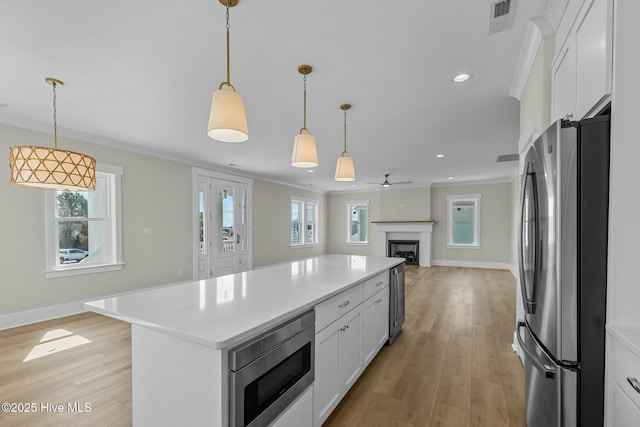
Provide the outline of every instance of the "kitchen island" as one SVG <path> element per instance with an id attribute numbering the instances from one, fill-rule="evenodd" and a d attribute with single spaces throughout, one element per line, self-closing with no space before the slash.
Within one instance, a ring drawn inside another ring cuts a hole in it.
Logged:
<path id="1" fill-rule="evenodd" d="M 201 425 L 226 427 L 229 423 L 229 349 L 263 333 L 287 320 L 299 315 L 349 289 L 403 262 L 402 258 L 392 258 L 337 255 L 326 255 L 303 260 L 283 263 L 237 274 L 161 287 L 85 303 L 88 310 L 128 322 L 132 325 L 132 367 L 133 417 L 134 425 Z"/>

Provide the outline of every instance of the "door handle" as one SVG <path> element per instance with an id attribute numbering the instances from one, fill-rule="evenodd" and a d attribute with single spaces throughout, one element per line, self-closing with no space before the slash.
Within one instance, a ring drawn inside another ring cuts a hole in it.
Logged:
<path id="1" fill-rule="evenodd" d="M 525 178 L 522 191 L 521 213 L 520 236 L 520 249 L 519 253 L 520 263 L 520 284 L 524 302 L 525 308 L 527 314 L 535 314 L 536 304 L 535 297 L 537 285 L 541 256 L 541 252 L 542 246 L 539 241 L 539 217 L 537 193 L 537 188 L 533 163 L 528 162 L 525 171 Z M 528 183 L 531 179 L 531 200 L 535 214 L 534 231 L 533 235 L 529 239 L 533 244 L 533 251 L 534 257 L 532 265 L 533 270 L 533 274 L 531 286 L 531 298 L 529 295 L 524 264 L 524 244 L 523 239 L 524 229 L 525 199 L 527 195 Z"/>
<path id="2" fill-rule="evenodd" d="M 627 380 L 631 386 L 636 392 L 640 393 L 640 382 L 634 377 L 627 377 Z"/>
<path id="3" fill-rule="evenodd" d="M 542 364 L 536 357 L 533 353 L 525 344 L 521 336 L 520 331 L 522 327 L 526 327 L 526 323 L 523 321 L 518 321 L 517 328 L 517 338 L 520 346 L 537 369 L 543 373 L 546 378 L 554 379 L 557 371 L 551 366 L 546 364 Z"/>

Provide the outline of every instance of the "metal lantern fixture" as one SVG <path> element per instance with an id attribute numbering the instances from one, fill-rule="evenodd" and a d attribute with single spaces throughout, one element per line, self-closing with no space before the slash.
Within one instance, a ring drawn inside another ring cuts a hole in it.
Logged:
<path id="1" fill-rule="evenodd" d="M 9 162 L 11 174 L 11 183 L 18 186 L 49 189 L 64 191 L 81 191 L 94 190 L 96 181 L 96 162 L 93 157 L 73 151 L 57 149 L 57 121 L 56 98 L 56 87 L 64 85 L 62 81 L 52 78 L 46 78 L 45 82 L 53 87 L 53 114 L 54 148 L 35 146 L 16 146 L 10 147 L 10 157 Z"/>
<path id="2" fill-rule="evenodd" d="M 211 107 L 208 126 L 208 136 L 216 140 L 223 142 L 234 143 L 246 141 L 249 137 L 246 117 L 244 105 L 242 98 L 236 91 L 234 87 L 230 82 L 230 39 L 229 8 L 237 5 L 238 0 L 219 0 L 226 8 L 226 48 L 227 80 L 221 83 L 218 90 L 214 92 Z"/>
<path id="3" fill-rule="evenodd" d="M 300 130 L 299 134 L 295 137 L 291 163 L 293 167 L 304 168 L 310 168 L 318 166 L 318 157 L 315 140 L 306 127 L 306 76 L 312 72 L 312 67 L 308 65 L 300 65 L 298 68 L 298 72 L 303 75 L 304 89 L 304 113 L 303 126 Z"/>
<path id="4" fill-rule="evenodd" d="M 347 151 L 346 132 L 346 115 L 347 111 L 351 108 L 351 104 L 343 104 L 339 107 L 344 111 L 344 150 L 341 156 L 337 161 L 334 179 L 336 181 L 355 181 L 355 171 L 353 159 L 349 155 Z"/>

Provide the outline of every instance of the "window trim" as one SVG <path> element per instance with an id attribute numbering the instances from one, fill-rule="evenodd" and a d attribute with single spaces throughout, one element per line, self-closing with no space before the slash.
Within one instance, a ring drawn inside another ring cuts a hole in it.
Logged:
<path id="1" fill-rule="evenodd" d="M 345 201 L 346 209 L 346 216 L 347 220 L 346 233 L 346 239 L 345 244 L 350 245 L 362 246 L 363 245 L 369 245 L 369 221 L 370 223 L 369 216 L 370 211 L 369 208 L 369 200 L 357 200 L 353 201 Z M 365 224 L 364 223 L 366 241 L 359 241 L 355 242 L 350 240 L 351 234 L 351 205 L 365 205 L 367 213 L 367 220 Z"/>
<path id="2" fill-rule="evenodd" d="M 318 200 L 292 196 L 289 196 L 289 248 L 296 248 L 311 247 L 319 245 L 319 219 L 320 201 Z M 297 244 L 293 242 L 293 225 L 292 204 L 295 203 L 301 203 L 300 216 L 300 223 L 304 225 L 303 229 L 305 232 L 300 240 Z M 307 221 L 306 214 L 307 204 L 312 204 L 315 206 L 314 213 L 314 223 L 315 227 L 314 232 L 314 242 L 310 243 L 306 243 L 306 225 Z"/>
<path id="3" fill-rule="evenodd" d="M 480 210 L 481 194 L 471 194 L 469 195 L 447 195 L 447 248 L 458 249 L 480 249 L 481 245 L 480 236 L 480 223 L 481 219 Z M 453 223 L 452 219 L 453 209 L 453 203 L 457 201 L 472 201 L 475 207 L 474 230 L 474 242 L 469 244 L 453 243 Z"/>
<path id="4" fill-rule="evenodd" d="M 122 270 L 124 263 L 122 259 L 122 197 L 121 193 L 123 169 L 122 167 L 105 164 L 96 164 L 96 172 L 110 174 L 112 181 L 110 187 L 109 204 L 110 215 L 114 218 L 110 232 L 111 236 L 111 251 L 113 255 L 113 262 L 95 265 L 79 266 L 72 265 L 61 268 L 57 266 L 56 229 L 55 222 L 56 200 L 57 190 L 45 191 L 45 256 L 46 266 L 45 273 L 47 279 L 95 273 L 111 271 Z"/>

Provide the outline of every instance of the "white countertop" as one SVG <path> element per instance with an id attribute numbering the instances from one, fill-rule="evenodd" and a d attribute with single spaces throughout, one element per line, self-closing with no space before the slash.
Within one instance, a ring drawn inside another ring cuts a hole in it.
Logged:
<path id="1" fill-rule="evenodd" d="M 267 329 L 366 279 L 400 264 L 405 259 L 344 255 L 326 255 L 303 260 L 283 263 L 246 272 L 209 279 L 149 289 L 85 303 L 85 309 L 134 324 L 153 329 L 214 348 L 227 348 Z"/>

